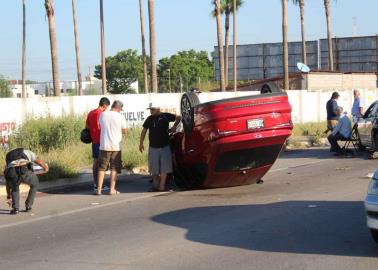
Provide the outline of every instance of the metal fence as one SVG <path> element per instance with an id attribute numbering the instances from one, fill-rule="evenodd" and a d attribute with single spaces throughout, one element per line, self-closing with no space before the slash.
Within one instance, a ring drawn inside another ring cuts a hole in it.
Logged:
<path id="1" fill-rule="evenodd" d="M 282 43 L 267 43 L 263 44 L 237 45 L 238 53 L 238 80 L 253 80 L 269 78 L 283 75 L 283 52 Z M 336 70 L 342 72 L 374 72 L 378 71 L 377 65 L 378 49 L 378 36 L 368 36 L 364 37 L 333 38 L 335 66 Z M 313 70 L 328 70 L 328 47 L 326 38 L 319 41 L 310 41 L 306 42 L 307 52 L 307 62 L 309 67 Z M 298 62 L 303 62 L 302 57 L 302 42 L 289 42 L 289 72 L 298 72 L 297 65 Z M 214 60 L 216 81 L 220 76 L 219 67 L 219 63 L 218 48 L 216 45 L 214 53 Z M 229 79 L 233 81 L 233 47 L 230 45 L 229 62 Z"/>

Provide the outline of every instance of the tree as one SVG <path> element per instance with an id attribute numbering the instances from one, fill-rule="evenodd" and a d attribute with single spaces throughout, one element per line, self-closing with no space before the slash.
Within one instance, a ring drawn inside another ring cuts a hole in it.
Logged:
<path id="1" fill-rule="evenodd" d="M 54 94 L 55 96 L 59 96 L 61 95 L 60 84 L 60 80 L 58 58 L 56 35 L 55 23 L 54 4 L 54 0 L 45 0 L 45 4 L 46 14 L 48 18 L 49 29 L 50 45 L 51 51 L 52 71 Z"/>
<path id="2" fill-rule="evenodd" d="M 3 78 L 4 77 L 0 75 L 0 96 L 1 98 L 10 97 L 11 95 L 11 91 L 10 93 L 8 82 Z"/>
<path id="3" fill-rule="evenodd" d="M 22 52 L 22 97 L 25 98 L 27 97 L 26 82 L 26 0 L 22 0 L 23 10 L 23 25 Z"/>
<path id="4" fill-rule="evenodd" d="M 281 0 L 282 2 L 282 24 L 283 44 L 283 63 L 284 83 L 284 90 L 289 90 L 289 73 L 288 54 L 288 47 L 287 28 L 287 0 Z"/>
<path id="5" fill-rule="evenodd" d="M 181 88 L 181 84 L 183 84 L 187 91 L 195 87 L 200 87 L 199 82 L 205 82 L 211 80 L 214 76 L 213 64 L 209 57 L 207 52 L 201 51 L 190 50 L 188 51 L 182 51 L 172 56 L 161 59 L 158 66 L 159 82 L 159 90 L 166 92 L 171 88 L 177 92 Z M 169 85 L 169 79 L 171 79 L 171 85 Z"/>
<path id="6" fill-rule="evenodd" d="M 330 0 L 324 0 L 325 12 L 326 13 L 327 29 L 328 48 L 328 66 L 329 70 L 333 71 L 334 69 L 333 51 L 332 36 L 331 32 L 330 7 Z"/>
<path id="7" fill-rule="evenodd" d="M 143 1 L 141 0 L 139 0 L 140 21 L 141 31 L 141 37 L 142 49 L 143 69 L 144 73 L 143 74 L 144 77 L 143 78 L 144 83 L 143 85 L 145 94 L 146 93 L 148 93 L 148 74 L 147 59 L 145 41 L 144 24 L 143 5 Z"/>
<path id="8" fill-rule="evenodd" d="M 80 65 L 80 52 L 78 38 L 77 20 L 76 11 L 76 0 L 72 0 L 72 4 L 73 20 L 74 29 L 75 47 L 76 57 L 77 71 L 78 87 L 78 91 L 80 96 L 83 95 L 82 82 L 81 70 Z"/>
<path id="9" fill-rule="evenodd" d="M 129 49 L 127 50 L 118 52 L 115 56 L 111 56 L 106 58 L 106 72 L 108 89 L 110 93 L 117 94 L 134 93 L 135 91 L 131 87 L 132 83 L 136 82 L 143 77 L 143 61 L 141 56 L 139 56 L 136 50 Z M 95 77 L 100 79 L 102 76 L 103 69 L 102 65 L 97 65 L 95 68 Z"/>
<path id="10" fill-rule="evenodd" d="M 158 91 L 157 70 L 157 56 L 156 45 L 155 24 L 154 1 L 154 0 L 148 0 L 149 19 L 150 39 L 150 47 L 151 67 L 151 82 L 152 92 L 157 93 Z"/>
<path id="11" fill-rule="evenodd" d="M 225 16 L 225 85 L 227 86 L 229 83 L 229 40 L 230 20 L 230 15 L 234 13 L 234 0 L 221 0 L 221 13 L 226 15 Z M 243 2 L 243 0 L 237 0 L 236 3 L 236 10 L 237 10 L 242 6 Z M 214 15 L 216 16 L 215 12 Z"/>
<path id="12" fill-rule="evenodd" d="M 102 78 L 101 76 L 102 82 L 102 91 L 104 95 L 107 93 L 107 84 L 106 86 L 107 79 L 106 74 L 107 76 L 106 69 L 106 57 L 105 50 L 104 31 L 104 25 L 103 6 L 103 0 L 100 0 L 100 26 L 101 46 L 101 54 Z"/>
<path id="13" fill-rule="evenodd" d="M 294 4 L 299 6 L 300 10 L 301 29 L 302 43 L 302 59 L 303 63 L 307 65 L 307 50 L 306 45 L 305 26 L 305 14 L 304 10 L 305 6 L 305 0 L 292 0 Z"/>
<path id="14" fill-rule="evenodd" d="M 220 73 L 220 85 L 221 91 L 225 91 L 226 90 L 225 85 L 225 80 L 224 76 L 225 72 L 224 59 L 224 54 L 222 40 L 222 35 L 223 37 L 222 30 L 221 13 L 221 9 L 220 0 L 213 0 L 214 6 L 214 14 L 216 18 L 217 30 L 218 50 L 219 63 Z"/>

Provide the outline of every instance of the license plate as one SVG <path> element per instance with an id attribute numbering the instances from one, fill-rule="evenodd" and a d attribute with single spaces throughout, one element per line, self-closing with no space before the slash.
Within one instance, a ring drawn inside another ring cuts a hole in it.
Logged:
<path id="1" fill-rule="evenodd" d="M 247 120 L 247 125 L 248 129 L 257 129 L 264 128 L 264 120 L 262 119 L 256 119 L 252 120 Z"/>

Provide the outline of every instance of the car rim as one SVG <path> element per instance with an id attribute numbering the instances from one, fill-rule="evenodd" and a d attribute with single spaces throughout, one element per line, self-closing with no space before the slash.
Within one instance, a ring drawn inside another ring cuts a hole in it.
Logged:
<path id="1" fill-rule="evenodd" d="M 187 97 L 184 97 L 182 101 L 182 114 L 183 120 L 186 124 L 190 124 L 191 122 L 191 107 L 189 101 Z"/>

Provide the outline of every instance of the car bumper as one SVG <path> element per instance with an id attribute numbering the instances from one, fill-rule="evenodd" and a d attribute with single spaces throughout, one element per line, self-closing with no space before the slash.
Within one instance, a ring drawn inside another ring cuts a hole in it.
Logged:
<path id="1" fill-rule="evenodd" d="M 372 195 L 368 195 L 365 200 L 365 208 L 367 215 L 367 226 L 371 229 L 377 229 L 378 231 L 378 196 Z"/>

